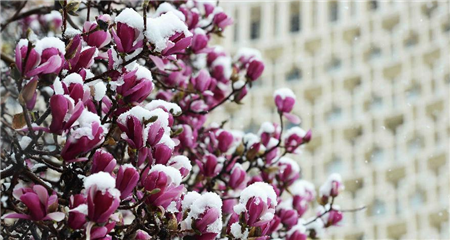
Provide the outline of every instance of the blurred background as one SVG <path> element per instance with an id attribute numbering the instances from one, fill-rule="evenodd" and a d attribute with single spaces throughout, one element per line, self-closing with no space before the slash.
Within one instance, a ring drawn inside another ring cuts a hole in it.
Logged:
<path id="1" fill-rule="evenodd" d="M 279 121 L 273 101 L 273 91 L 284 86 L 293 90 L 298 97 L 294 112 L 302 118 L 301 128 L 313 130 L 313 141 L 305 147 L 301 156 L 294 157 L 300 164 L 304 178 L 320 185 L 330 173 L 339 172 L 345 180 L 346 190 L 337 202 L 343 210 L 366 206 L 366 210 L 353 213 L 346 213 L 341 227 L 330 229 L 326 238 L 339 239 L 450 239 L 449 208 L 450 171 L 449 167 L 450 39 L 450 7 L 448 1 L 429 1 L 408 2 L 392 1 L 256 1 L 252 2 L 221 1 L 220 5 L 235 19 L 235 25 L 226 30 L 225 38 L 215 40 L 233 54 L 241 47 L 252 47 L 261 50 L 266 65 L 262 80 L 255 83 L 243 105 L 229 104 L 217 110 L 212 120 L 219 122 L 231 117 L 227 127 L 256 132 L 264 121 Z"/>

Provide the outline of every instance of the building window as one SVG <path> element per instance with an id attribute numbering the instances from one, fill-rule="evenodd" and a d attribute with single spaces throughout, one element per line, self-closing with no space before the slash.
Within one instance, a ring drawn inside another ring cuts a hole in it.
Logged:
<path id="1" fill-rule="evenodd" d="M 376 164 L 382 162 L 383 162 L 384 158 L 384 153 L 383 149 L 379 148 L 380 147 L 375 147 L 372 152 L 371 157 L 371 162 L 375 163 Z"/>
<path id="2" fill-rule="evenodd" d="M 300 3 L 296 2 L 294 2 L 290 4 L 290 32 L 295 33 L 295 32 L 299 32 L 301 28 L 300 8 Z"/>
<path id="3" fill-rule="evenodd" d="M 261 33 L 261 11 L 260 7 L 255 7 L 251 9 L 250 35 L 250 39 L 254 40 L 260 38 Z"/>
<path id="4" fill-rule="evenodd" d="M 378 9 L 379 5 L 378 6 L 378 1 L 374 0 L 373 0 L 369 2 L 369 9 L 373 11 L 376 11 Z"/>
<path id="5" fill-rule="evenodd" d="M 339 7 L 338 2 L 337 2 L 334 1 L 329 3 L 329 21 L 332 22 L 336 22 L 339 18 Z"/>
<path id="6" fill-rule="evenodd" d="M 374 95 L 373 94 L 370 105 L 371 110 L 379 110 L 383 108 L 383 100 L 380 96 Z"/>
<path id="7" fill-rule="evenodd" d="M 380 200 L 376 199 L 374 203 L 372 209 L 371 214 L 374 216 L 381 216 L 385 214 L 386 212 L 386 210 L 385 203 Z"/>
<path id="8" fill-rule="evenodd" d="M 340 59 L 338 58 L 332 58 L 329 63 L 328 66 L 328 71 L 331 72 L 337 71 L 341 69 L 341 65 L 342 63 Z"/>
<path id="9" fill-rule="evenodd" d="M 410 202 L 410 206 L 415 210 L 419 209 L 424 206 L 423 205 L 425 201 L 425 199 L 423 193 L 420 191 L 416 191 L 412 197 L 411 195 Z"/>
<path id="10" fill-rule="evenodd" d="M 301 80 L 302 76 L 302 75 L 301 71 L 297 68 L 294 68 L 290 70 L 287 75 L 286 78 L 287 81 L 297 81 Z"/>
<path id="11" fill-rule="evenodd" d="M 334 106 L 333 107 L 329 112 L 328 111 L 327 118 L 328 122 L 332 122 L 342 120 L 342 109 L 340 107 Z"/>
<path id="12" fill-rule="evenodd" d="M 342 173 L 342 172 L 344 168 L 342 160 L 340 157 L 336 157 L 336 156 L 327 164 L 326 169 L 327 167 L 327 174 L 338 173 Z"/>

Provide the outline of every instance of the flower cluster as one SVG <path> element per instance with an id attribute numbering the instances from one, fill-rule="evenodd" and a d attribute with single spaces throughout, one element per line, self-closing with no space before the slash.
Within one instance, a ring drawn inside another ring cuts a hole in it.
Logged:
<path id="1" fill-rule="evenodd" d="M 14 19 L 31 28 L 15 44 L 15 52 L 4 80 L 11 84 L 6 90 L 13 98 L 6 102 L 5 122 L 11 123 L 11 127 L 2 131 L 11 137 L 4 139 L 2 159 L 8 166 L 2 170 L 2 223 L 16 228 L 2 228 L 4 236 L 81 239 L 170 239 L 187 237 L 197 239 L 302 239 L 319 237 L 325 228 L 336 225 L 342 220 L 342 213 L 333 202 L 343 188 L 340 176 L 333 173 L 320 189 L 317 202 L 321 207 L 311 219 L 305 218 L 309 207 L 316 202 L 316 189 L 313 184 L 303 179 L 298 159 L 304 145 L 312 140 L 312 133 L 299 128 L 300 119 L 293 112 L 297 98 L 289 88 L 275 90 L 273 101 L 280 118 L 279 123 L 265 122 L 257 134 L 228 129 L 223 124 L 207 123 L 208 114 L 226 102 L 240 103 L 252 85 L 264 72 L 264 63 L 258 50 L 243 48 L 233 58 L 220 47 L 209 44 L 214 35 L 220 35 L 233 21 L 218 5 L 209 2 L 188 0 L 167 2 L 151 1 L 136 2 L 59 1 L 61 11 L 40 14 L 51 7 L 45 6 L 34 15 Z M 296 126 L 285 131 L 285 119 Z M 11 219 L 22 219 L 14 225 Z"/>

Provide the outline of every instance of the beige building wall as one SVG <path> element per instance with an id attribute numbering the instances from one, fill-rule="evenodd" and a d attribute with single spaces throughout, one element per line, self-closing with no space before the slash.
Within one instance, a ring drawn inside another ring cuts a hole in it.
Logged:
<path id="1" fill-rule="evenodd" d="M 221 6 L 235 18 L 236 25 L 227 30 L 224 38 L 219 40 L 231 53 L 236 52 L 239 47 L 251 47 L 259 49 L 263 53 L 266 68 L 261 81 L 253 86 L 242 106 L 230 104 L 218 110 L 213 119 L 219 122 L 231 116 L 232 120 L 228 126 L 233 128 L 256 131 L 262 122 L 268 120 L 277 121 L 272 94 L 275 89 L 288 86 L 297 94 L 297 102 L 294 112 L 302 118 L 301 128 L 313 129 L 313 140 L 297 159 L 303 170 L 303 177 L 320 185 L 332 171 L 340 173 L 345 180 L 346 190 L 338 202 L 342 209 L 356 208 L 365 205 L 369 207 L 364 211 L 346 214 L 341 228 L 330 229 L 326 237 L 337 239 L 450 239 L 449 211 L 450 191 L 449 147 L 450 128 L 449 119 L 450 97 L 450 7 L 448 1 L 337 1 L 316 1 L 312 2 L 268 1 L 254 2 L 220 1 Z"/>

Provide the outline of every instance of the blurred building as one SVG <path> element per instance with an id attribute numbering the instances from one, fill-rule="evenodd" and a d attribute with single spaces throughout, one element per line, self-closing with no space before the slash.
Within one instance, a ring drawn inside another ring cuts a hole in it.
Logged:
<path id="1" fill-rule="evenodd" d="M 302 118 L 301 128 L 313 130 L 313 141 L 306 147 L 302 156 L 296 158 L 303 169 L 303 177 L 320 185 L 330 173 L 339 172 L 345 180 L 346 190 L 338 202 L 342 209 L 356 208 L 364 205 L 368 207 L 364 212 L 346 213 L 342 227 L 330 230 L 327 237 L 338 239 L 450 239 L 449 210 L 450 187 L 449 150 L 450 126 L 449 122 L 450 94 L 450 7 L 448 1 L 421 1 L 411 2 L 389 1 L 367 1 L 347 2 L 337 1 L 291 2 L 287 1 L 241 2 L 221 1 L 221 6 L 235 18 L 235 25 L 226 31 L 225 38 L 219 40 L 231 53 L 236 52 L 239 47 L 252 47 L 262 51 L 266 68 L 261 81 L 255 83 L 243 105 L 229 104 L 218 110 L 213 119 L 219 122 L 231 116 L 229 127 L 256 132 L 263 121 L 278 121 L 272 95 L 274 90 L 281 87 L 290 87 L 297 94 L 297 103 L 294 112 Z"/>

